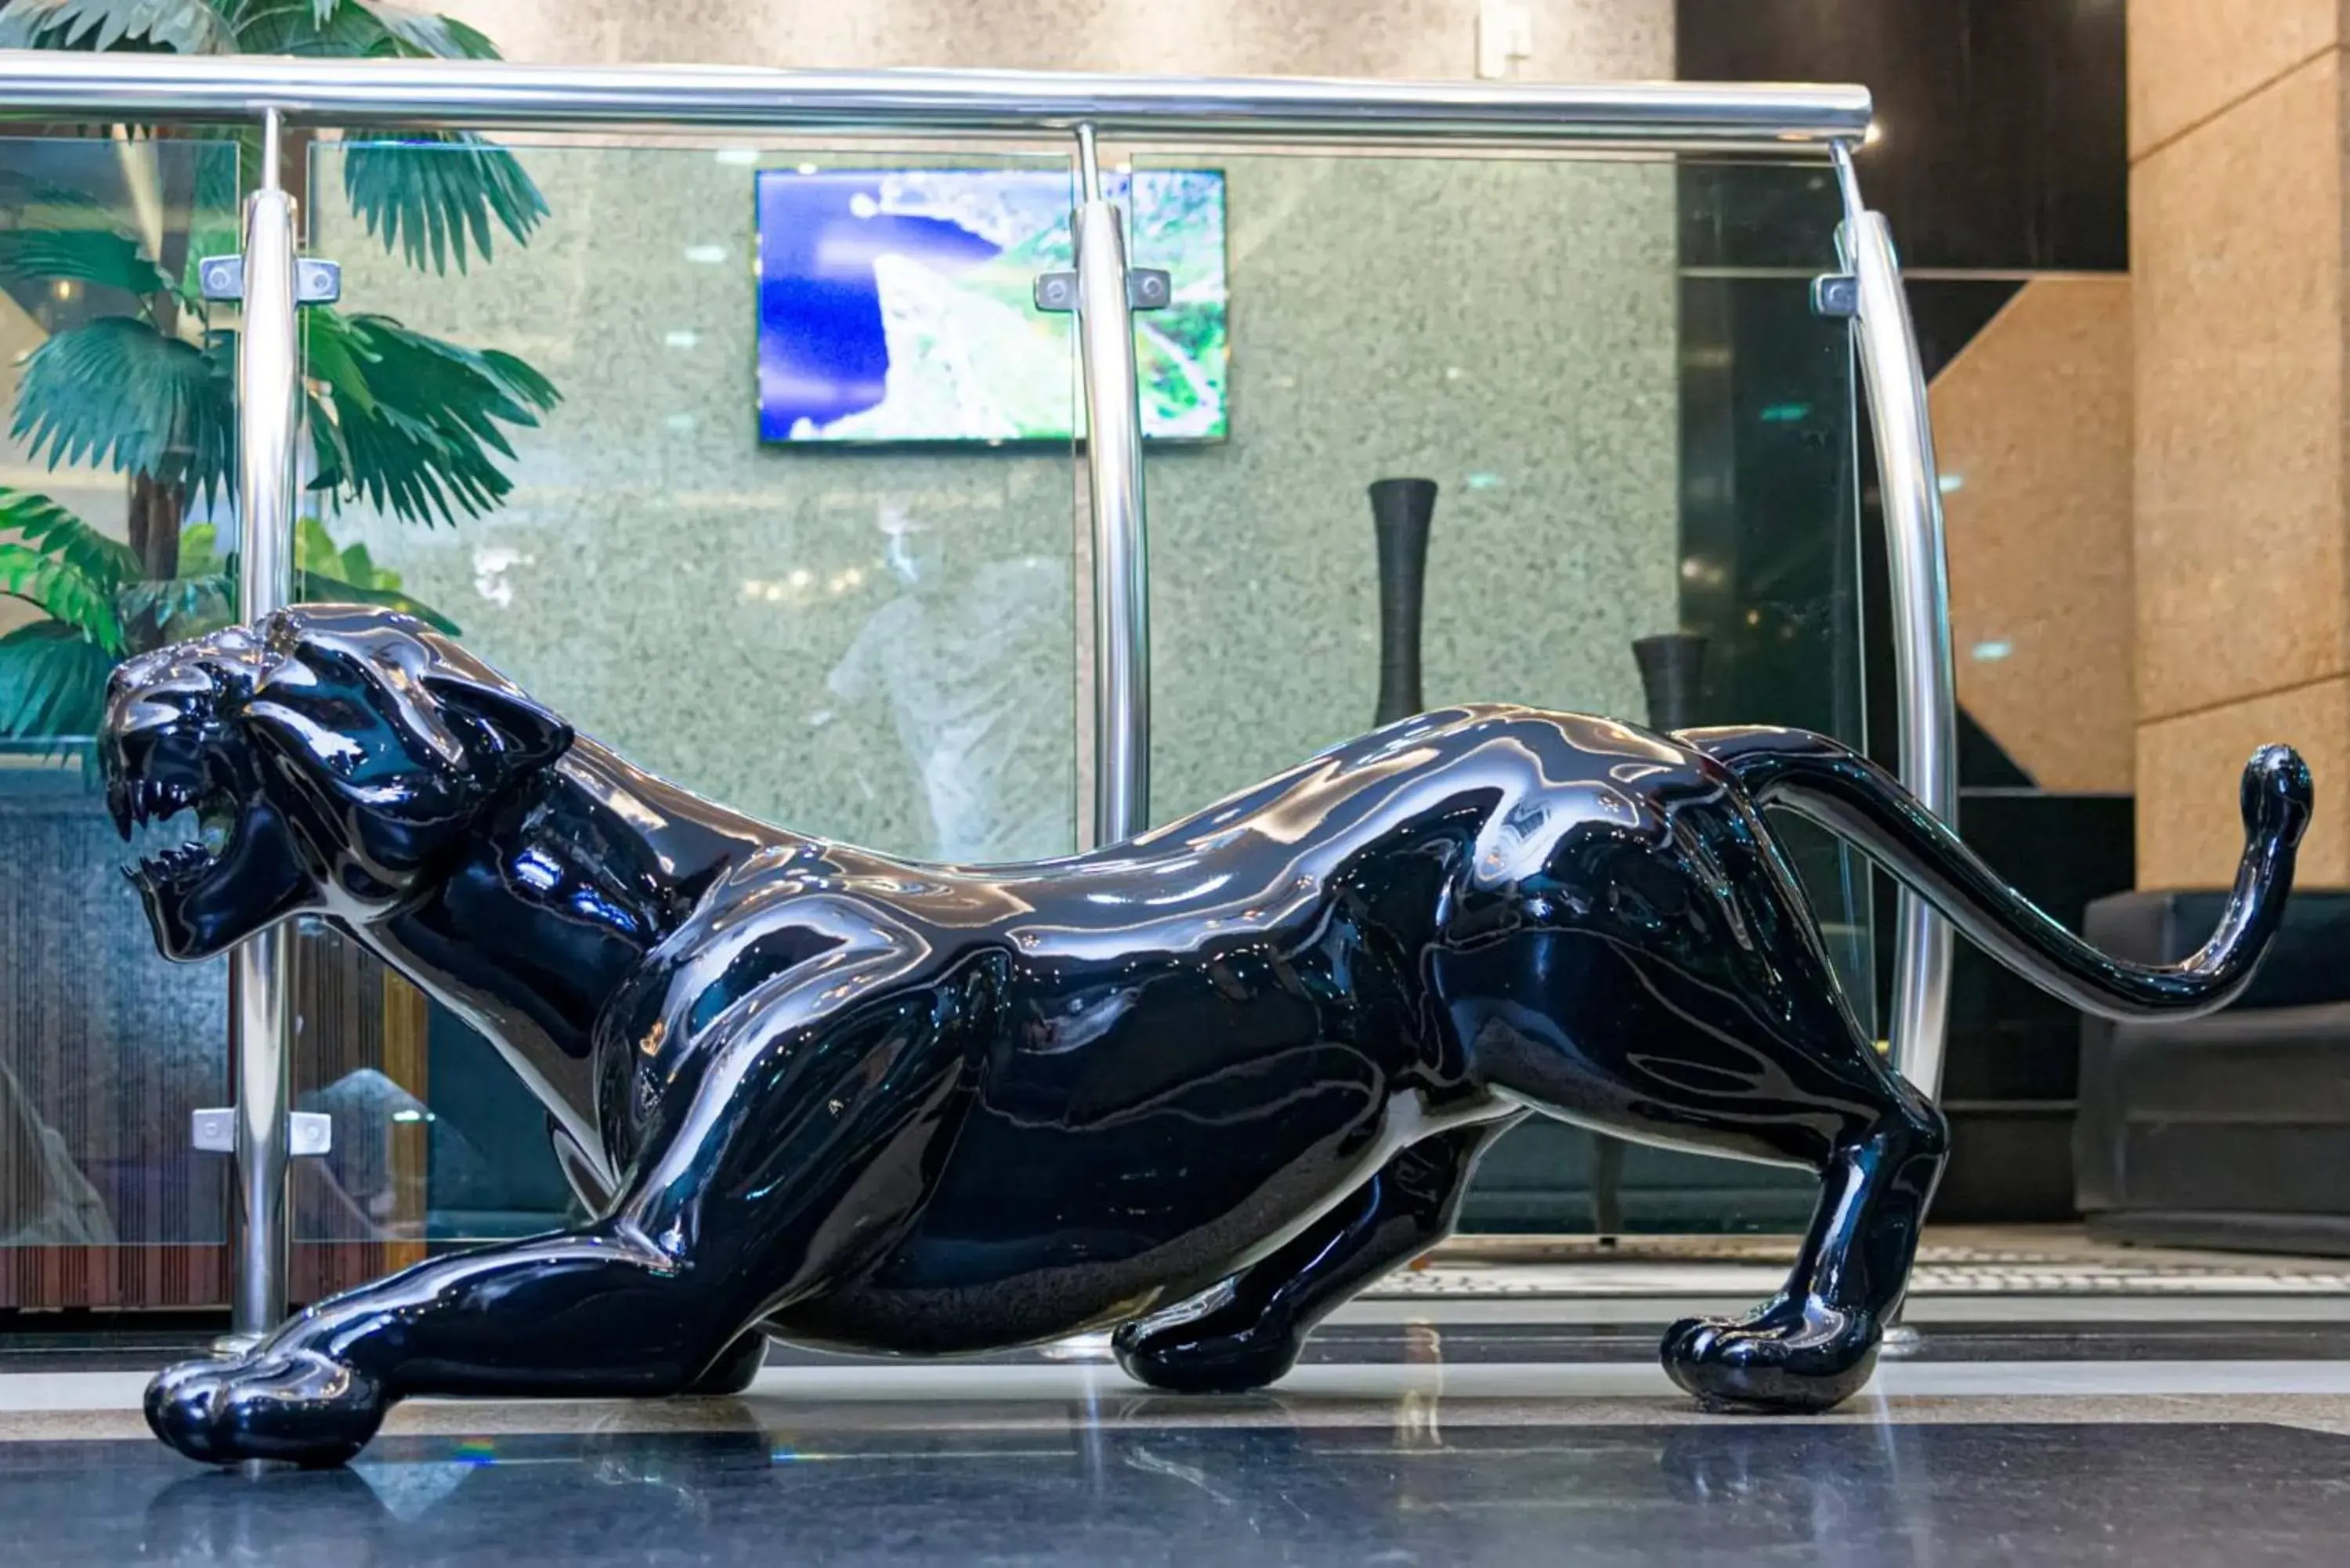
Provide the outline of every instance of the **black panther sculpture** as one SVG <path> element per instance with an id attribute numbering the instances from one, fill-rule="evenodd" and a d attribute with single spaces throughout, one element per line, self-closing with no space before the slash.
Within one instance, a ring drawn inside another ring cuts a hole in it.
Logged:
<path id="1" fill-rule="evenodd" d="M 138 658 L 114 676 L 102 752 L 118 826 L 192 812 L 199 833 L 132 871 L 164 953 L 196 960 L 300 912 L 333 919 L 491 1038 L 549 1109 L 560 1154 L 597 1218 L 575 1230 L 438 1258 L 312 1307 L 244 1355 L 180 1365 L 155 1379 L 145 1408 L 159 1436 L 197 1459 L 346 1460 L 407 1395 L 653 1396 L 742 1388 L 768 1335 L 851 1351 L 953 1355 L 1107 1328 L 1125 1370 L 1162 1390 L 1244 1390 L 1282 1377 L 1316 1320 L 1447 1233 L 1481 1150 L 1530 1113 L 1657 1143 L 1804 1167 L 1823 1179 L 1818 1211 L 1786 1289 L 1746 1318 L 1679 1323 L 1661 1347 L 1669 1376 L 1708 1407 L 1816 1411 L 1861 1386 L 1904 1283 L 1946 1147 L 1945 1122 L 1856 1029 L 1762 805 L 1790 806 L 1860 846 L 2003 961 L 2068 1002 L 2116 1017 L 2210 1010 L 2239 993 L 2278 922 L 2312 794 L 2303 763 L 2282 746 L 2253 757 L 2241 793 L 2249 841 L 2230 915 L 2203 953 L 2173 969 L 2130 966 L 2090 948 L 2022 899 L 1879 770 L 1836 742 L 1800 731 L 1730 727 L 1663 735 L 1610 721 L 1492 705 L 1445 709 L 1391 724 L 1142 838 L 1059 860 L 1005 866 L 920 865 L 806 837 L 733 814 L 634 769 L 416 620 L 376 608 L 315 606 Z"/>

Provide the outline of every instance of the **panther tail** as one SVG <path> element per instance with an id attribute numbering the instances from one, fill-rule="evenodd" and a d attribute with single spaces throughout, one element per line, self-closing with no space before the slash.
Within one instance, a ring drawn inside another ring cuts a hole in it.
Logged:
<path id="1" fill-rule="evenodd" d="M 2231 898 L 2216 931 L 2200 950 L 2180 964 L 2157 967 L 2124 961 L 2085 942 L 2017 893 L 1886 772 L 1836 742 L 1805 731 L 1757 726 L 1682 730 L 1674 738 L 1722 763 L 1755 803 L 1782 805 L 1854 844 L 1952 920 L 1961 932 L 2018 974 L 2070 1005 L 2106 1018 L 2189 1017 L 2219 1009 L 2241 994 L 2280 923 L 2292 880 L 2296 848 L 2312 817 L 2312 782 L 2303 760 L 2286 745 L 2263 746 L 2248 763 L 2241 790 L 2247 840 Z"/>

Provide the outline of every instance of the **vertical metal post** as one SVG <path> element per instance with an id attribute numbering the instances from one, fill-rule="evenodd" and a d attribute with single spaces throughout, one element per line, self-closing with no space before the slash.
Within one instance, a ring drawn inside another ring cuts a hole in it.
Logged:
<path id="1" fill-rule="evenodd" d="M 1095 798 L 1091 838 L 1096 845 L 1129 838 L 1147 826 L 1149 742 L 1148 593 L 1139 391 L 1126 253 L 1119 212 L 1104 197 L 1092 126 L 1076 127 L 1081 195 L 1072 221 L 1092 529 Z"/>
<path id="2" fill-rule="evenodd" d="M 294 204 L 280 184 L 281 119 L 273 109 L 265 112 L 259 186 L 247 201 L 244 243 L 243 306 L 235 372 L 239 416 L 240 619 L 249 624 L 288 603 L 292 593 L 292 545 L 300 404 Z M 288 970 L 292 932 L 281 924 L 240 944 L 232 955 L 230 1047 L 235 1101 L 233 1334 L 240 1338 L 265 1335 L 283 1319 L 287 1304 L 290 1002 Z"/>
<path id="3" fill-rule="evenodd" d="M 1885 219 L 1864 205 L 1847 148 L 1838 145 L 1834 155 L 1846 214 L 1837 243 L 1856 293 L 1854 332 L 1871 416 L 1888 556 L 1899 734 L 1898 774 L 1910 793 L 1945 822 L 1956 826 L 1958 804 L 1954 687 L 1943 521 L 1925 381 L 1892 242 Z M 1889 1037 L 1894 1065 L 1929 1096 L 1938 1094 L 1943 1064 L 1953 948 L 1952 930 L 1917 894 L 1904 888 L 1898 897 Z"/>

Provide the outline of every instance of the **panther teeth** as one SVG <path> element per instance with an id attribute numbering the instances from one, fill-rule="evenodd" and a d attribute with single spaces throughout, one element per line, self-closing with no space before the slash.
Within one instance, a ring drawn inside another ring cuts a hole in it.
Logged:
<path id="1" fill-rule="evenodd" d="M 121 837 L 129 841 L 135 828 L 167 818 L 196 804 L 196 793 L 182 786 L 151 779 L 135 779 L 110 783 L 108 791 L 108 807 Z"/>
<path id="2" fill-rule="evenodd" d="M 230 833 L 224 825 L 207 821 L 202 805 L 205 797 L 199 790 L 178 784 L 141 778 L 110 780 L 107 793 L 107 807 L 123 841 L 130 846 L 123 869 L 133 886 L 150 893 L 168 887 L 191 885 L 223 857 Z M 183 840 L 188 822 L 172 823 L 185 813 L 193 813 L 197 837 Z"/>
<path id="3" fill-rule="evenodd" d="M 203 846 L 194 843 L 186 843 L 170 847 L 142 858 L 135 869 L 134 880 L 154 885 L 182 881 L 197 872 L 208 868 L 214 857 Z"/>

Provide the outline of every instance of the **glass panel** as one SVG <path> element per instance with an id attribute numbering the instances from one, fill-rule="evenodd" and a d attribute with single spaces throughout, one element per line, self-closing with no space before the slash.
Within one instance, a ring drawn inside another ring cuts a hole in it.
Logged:
<path id="1" fill-rule="evenodd" d="M 729 805 L 792 827 L 916 857 L 985 861 L 1062 854 L 1076 846 L 1074 330 L 1033 303 L 1035 275 L 1069 265 L 1067 158 L 795 147 L 610 147 L 571 142 L 512 149 L 546 209 L 523 244 L 492 221 L 490 249 L 444 271 L 371 232 L 347 193 L 437 184 L 424 171 L 466 171 L 470 151 L 338 144 L 316 149 L 313 251 L 345 264 L 340 333 L 414 332 L 487 356 L 490 369 L 546 406 L 501 426 L 515 450 L 487 454 L 502 478 L 450 516 L 382 494 L 321 496 L 310 548 L 373 591 L 407 596 L 460 628 L 468 646 L 630 762 Z M 312 1028 L 296 1057 L 302 1103 L 334 1112 L 338 1154 L 300 1189 L 302 1234 L 421 1243 L 536 1231 L 560 1220 L 569 1198 L 549 1151 L 546 1115 L 479 1034 L 340 939 L 307 948 L 301 999 Z M 311 374 L 330 379 L 332 342 L 312 317 Z M 419 379 L 400 396 L 445 396 Z M 315 597 L 348 592 L 314 578 Z"/>
<path id="2" fill-rule="evenodd" d="M 89 747 L 109 670 L 120 656 L 226 619 L 228 599 L 193 560 L 233 503 L 234 307 L 208 306 L 194 296 L 192 258 L 235 248 L 238 149 L 233 140 L 115 141 L 101 135 L 63 140 L 12 138 L 0 144 L 0 374 L 9 414 L 0 486 L 0 1308 L 105 1305 L 164 1307 L 223 1301 L 225 1162 L 190 1148 L 190 1112 L 225 1102 L 225 961 L 180 968 L 158 957 L 99 786 Z"/>
<path id="3" fill-rule="evenodd" d="M 1812 280 L 1839 268 L 1833 240 L 1841 208 L 1831 173 L 1814 166 L 1686 162 L 1679 171 L 1680 272 L 1682 626 L 1707 638 L 1704 722 L 1781 724 L 1812 729 L 1861 746 L 1868 741 L 1864 677 L 1857 392 L 1846 324 L 1813 314 Z M 1807 824 L 1781 814 L 1773 822 L 1797 864 L 1848 997 L 1865 1026 L 1876 1023 L 1876 981 L 1866 860 Z"/>
<path id="4" fill-rule="evenodd" d="M 1383 577 L 1366 487 L 1383 478 L 1436 481 L 1421 588 L 1420 706 L 1493 699 L 1681 726 L 1742 721 L 1796 723 L 1861 740 L 1852 377 L 1845 326 L 1810 314 L 1808 277 L 1831 266 L 1835 192 L 1816 171 L 1763 166 L 1680 168 L 1669 161 L 1152 153 L 1143 170 L 1214 165 L 1229 183 L 1232 321 L 1229 435 L 1222 443 L 1153 451 L 1149 465 L 1153 662 L 1152 820 L 1167 822 L 1372 725 L 1382 682 L 1381 598 L 1404 586 Z M 1588 1231 L 1620 1158 L 1621 1230 L 1799 1228 L 1815 1189 L 1807 1176 L 1605 1141 L 1555 1124 L 1516 1132 L 1487 1161 L 1465 1217 L 1470 1230 Z M 1788 836 L 1856 1009 L 1871 1014 L 1865 873 L 1837 846 L 1791 823 Z M 1646 690 L 1634 645 L 1662 636 L 1661 656 L 1699 665 L 1692 694 Z M 1134 244 L 1138 265 L 1164 265 L 1147 224 Z M 1725 190 L 1742 202 L 1733 224 L 1706 203 Z M 1771 241 L 1763 273 L 1741 271 L 1758 237 Z"/>

